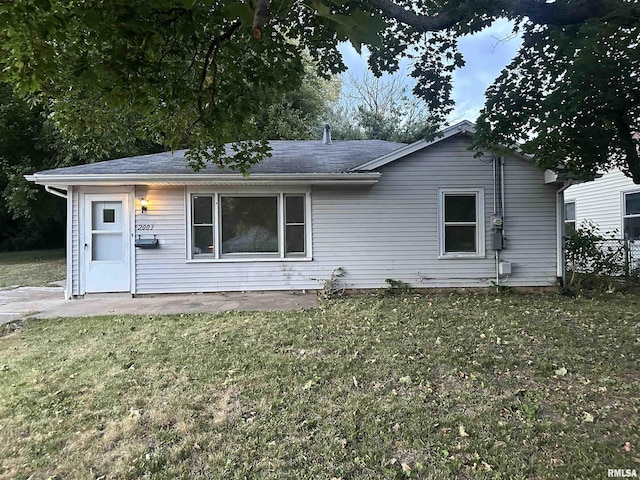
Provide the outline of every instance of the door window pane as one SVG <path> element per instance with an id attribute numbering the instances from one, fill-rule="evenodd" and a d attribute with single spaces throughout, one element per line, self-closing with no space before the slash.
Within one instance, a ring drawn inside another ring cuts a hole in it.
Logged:
<path id="1" fill-rule="evenodd" d="M 91 218 L 92 230 L 106 231 L 111 230 L 122 230 L 122 201 L 93 201 L 91 204 Z"/>
<path id="2" fill-rule="evenodd" d="M 91 247 L 92 253 L 92 260 L 97 261 L 119 261 L 123 260 L 123 242 L 121 233 L 116 233 L 112 234 L 108 233 L 92 233 L 92 243 Z"/>
<path id="3" fill-rule="evenodd" d="M 115 223 L 115 210 L 113 209 L 104 209 L 103 212 L 103 222 L 106 223 Z"/>
<path id="4" fill-rule="evenodd" d="M 278 218 L 277 197 L 233 197 L 225 196 L 220 199 L 221 204 L 222 240 L 222 253 L 278 253 Z"/>

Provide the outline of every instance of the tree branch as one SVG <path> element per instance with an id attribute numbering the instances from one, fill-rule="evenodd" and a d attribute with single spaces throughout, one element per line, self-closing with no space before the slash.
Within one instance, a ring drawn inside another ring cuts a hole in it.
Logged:
<path id="1" fill-rule="evenodd" d="M 466 18 L 470 18 L 475 14 L 483 14 L 495 17 L 503 16 L 510 17 L 527 17 L 535 24 L 563 26 L 579 24 L 590 18 L 602 18 L 616 10 L 623 9 L 629 12 L 629 23 L 637 24 L 638 7 L 632 3 L 623 1 L 616 2 L 613 7 L 604 0 L 589 0 L 574 2 L 569 2 L 565 0 L 548 3 L 543 0 L 497 0 L 487 3 L 468 0 L 455 4 L 448 4 L 439 12 L 434 15 L 422 15 L 397 4 L 392 0 L 369 0 L 372 5 L 381 10 L 384 14 L 420 31 L 439 31 L 451 28 Z"/>
<path id="2" fill-rule="evenodd" d="M 200 113 L 199 117 L 193 124 L 197 123 L 202 119 L 203 115 L 202 101 L 203 87 L 207 77 L 207 73 L 211 64 L 211 63 L 217 54 L 218 49 L 223 42 L 229 40 L 234 33 L 241 27 L 241 21 L 236 19 L 222 35 L 213 37 L 209 45 L 205 58 L 200 78 L 198 100 L 197 98 L 198 109 Z"/>
<path id="3" fill-rule="evenodd" d="M 252 29 L 252 33 L 253 37 L 257 39 L 261 39 L 263 34 L 263 29 L 268 19 L 269 13 L 270 0 L 257 0 L 256 2 L 254 18 Z"/>

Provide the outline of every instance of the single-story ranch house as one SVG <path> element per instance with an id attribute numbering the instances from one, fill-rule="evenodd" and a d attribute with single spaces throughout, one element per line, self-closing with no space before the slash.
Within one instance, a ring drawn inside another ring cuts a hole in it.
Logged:
<path id="1" fill-rule="evenodd" d="M 68 222 L 67 263 L 67 299 L 95 292 L 129 292 L 136 295 L 158 293 L 317 289 L 340 267 L 345 273 L 339 280 L 345 288 L 384 288 L 386 279 L 400 280 L 416 287 L 488 287 L 497 283 L 512 286 L 554 286 L 562 273 L 563 183 L 549 172 L 542 172 L 528 159 L 518 156 L 475 158 L 469 147 L 473 124 L 464 121 L 445 130 L 434 141 L 421 141 L 408 145 L 382 141 L 271 141 L 272 156 L 252 167 L 249 176 L 211 166 L 196 172 L 186 165 L 183 151 L 154 154 L 37 172 L 26 179 L 45 186 L 47 191 L 67 198 Z"/>

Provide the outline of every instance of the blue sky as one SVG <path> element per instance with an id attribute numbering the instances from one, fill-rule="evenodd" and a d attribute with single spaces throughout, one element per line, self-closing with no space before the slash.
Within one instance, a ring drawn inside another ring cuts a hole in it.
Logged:
<path id="1" fill-rule="evenodd" d="M 513 24 L 506 20 L 497 20 L 492 26 L 477 34 L 461 38 L 458 43 L 459 48 L 465 59 L 467 65 L 453 74 L 453 96 L 456 103 L 456 107 L 449 120 L 453 123 L 464 119 L 475 121 L 484 103 L 484 93 L 487 88 L 516 54 L 521 45 L 522 41 L 520 37 L 510 38 Z M 361 57 L 350 44 L 343 44 L 340 48 L 345 62 L 349 69 L 348 73 L 356 77 L 361 76 L 366 69 L 366 53 L 364 49 Z M 410 66 L 406 60 L 401 65 L 402 70 L 410 71 Z"/>

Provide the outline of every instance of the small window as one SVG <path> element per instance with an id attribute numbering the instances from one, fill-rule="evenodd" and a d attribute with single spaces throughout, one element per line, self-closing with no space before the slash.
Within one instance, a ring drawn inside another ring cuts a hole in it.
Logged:
<path id="1" fill-rule="evenodd" d="M 575 202 L 568 202 L 564 204 L 565 212 L 565 217 L 564 224 L 565 228 L 564 231 L 565 235 L 568 235 L 576 230 L 576 206 Z"/>
<path id="2" fill-rule="evenodd" d="M 115 223 L 115 210 L 113 209 L 104 209 L 103 212 L 103 223 Z"/>
<path id="3" fill-rule="evenodd" d="M 482 210 L 482 190 L 458 191 L 452 191 L 440 190 L 440 255 L 445 257 L 472 256 L 479 256 L 484 255 L 484 234 Z"/>
<path id="4" fill-rule="evenodd" d="M 214 239 L 214 232 L 213 201 L 214 197 L 210 195 L 200 196 L 202 195 L 194 196 L 192 198 L 192 215 L 193 219 L 192 242 L 192 251 L 194 256 L 206 254 L 215 254 Z"/>
<path id="5" fill-rule="evenodd" d="M 624 237 L 630 239 L 640 239 L 640 192 L 633 193 L 624 193 L 624 213 L 623 217 Z"/>
<path id="6" fill-rule="evenodd" d="M 285 256 L 304 255 L 306 242 L 305 233 L 306 229 L 305 224 L 305 197 L 302 195 L 285 195 Z"/>

